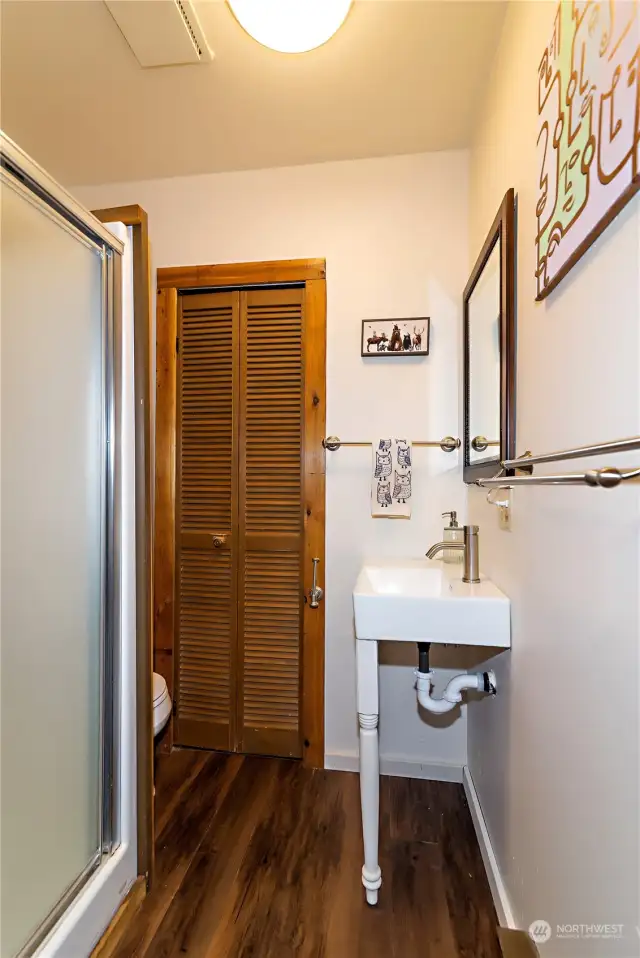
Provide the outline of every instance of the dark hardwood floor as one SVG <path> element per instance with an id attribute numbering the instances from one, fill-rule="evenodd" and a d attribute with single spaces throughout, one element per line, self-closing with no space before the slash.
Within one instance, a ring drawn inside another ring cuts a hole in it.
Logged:
<path id="1" fill-rule="evenodd" d="M 113 955 L 123 958 L 399 958 L 501 958 L 496 917 L 461 785 L 383 777 L 381 793 L 381 863 L 384 875 L 378 907 L 367 907 L 360 879 L 362 861 L 358 777 L 351 773 L 311 771 L 292 761 L 183 750 L 159 758 L 156 780 L 156 882 L 153 890 L 124 929 Z"/>

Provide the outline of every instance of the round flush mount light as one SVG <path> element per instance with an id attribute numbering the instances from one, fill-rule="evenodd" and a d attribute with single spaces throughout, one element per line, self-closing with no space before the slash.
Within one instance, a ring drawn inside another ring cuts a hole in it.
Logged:
<path id="1" fill-rule="evenodd" d="M 229 5 L 237 20 L 247 33 L 264 46 L 282 53 L 302 53 L 316 48 L 328 41 L 342 26 L 353 0 L 228 0 Z"/>

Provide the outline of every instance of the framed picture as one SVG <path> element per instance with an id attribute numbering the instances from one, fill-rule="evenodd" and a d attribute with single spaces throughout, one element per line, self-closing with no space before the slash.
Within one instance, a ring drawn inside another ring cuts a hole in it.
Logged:
<path id="1" fill-rule="evenodd" d="M 538 66 L 538 117 L 536 189 L 537 301 L 546 297 L 562 280 L 640 188 L 638 164 L 640 135 L 640 113 L 638 106 L 640 89 L 639 50 L 640 0 L 611 0 L 607 3 L 559 3 L 552 23 L 550 3 L 548 41 L 536 62 Z"/>
<path id="2" fill-rule="evenodd" d="M 361 351 L 361 357 L 425 356 L 429 354 L 429 343 L 430 321 L 429 317 L 367 320 L 362 320 Z"/>

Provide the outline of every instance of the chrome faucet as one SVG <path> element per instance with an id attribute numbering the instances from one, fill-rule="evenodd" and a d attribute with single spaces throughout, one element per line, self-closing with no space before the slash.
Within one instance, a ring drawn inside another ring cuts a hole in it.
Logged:
<path id="1" fill-rule="evenodd" d="M 445 549 L 463 550 L 464 556 L 463 581 L 467 583 L 480 583 L 479 564 L 479 527 L 475 525 L 464 525 L 464 543 L 443 541 L 433 544 L 426 553 L 427 559 L 432 559 Z"/>

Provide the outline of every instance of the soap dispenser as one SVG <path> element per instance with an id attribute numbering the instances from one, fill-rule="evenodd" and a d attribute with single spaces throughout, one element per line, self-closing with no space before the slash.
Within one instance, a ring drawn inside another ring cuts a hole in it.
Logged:
<path id="1" fill-rule="evenodd" d="M 458 524 L 456 510 L 442 513 L 443 518 L 448 516 L 450 520 L 449 525 L 444 527 L 443 534 L 443 542 L 451 542 L 464 543 L 464 529 Z M 446 563 L 462 563 L 464 556 L 462 549 L 445 549 L 443 551 L 443 561 Z"/>

